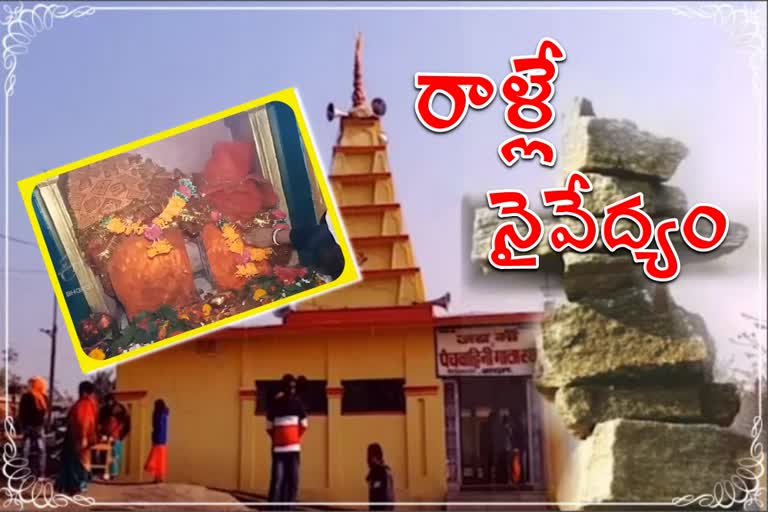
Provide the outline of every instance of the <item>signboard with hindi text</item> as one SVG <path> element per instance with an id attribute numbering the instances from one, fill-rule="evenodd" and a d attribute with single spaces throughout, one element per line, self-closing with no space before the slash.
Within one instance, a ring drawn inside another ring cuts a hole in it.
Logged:
<path id="1" fill-rule="evenodd" d="M 436 333 L 436 355 L 437 373 L 438 377 L 463 376 L 516 376 L 533 374 L 536 357 L 536 341 L 540 331 L 538 324 L 524 324 L 438 329 Z"/>

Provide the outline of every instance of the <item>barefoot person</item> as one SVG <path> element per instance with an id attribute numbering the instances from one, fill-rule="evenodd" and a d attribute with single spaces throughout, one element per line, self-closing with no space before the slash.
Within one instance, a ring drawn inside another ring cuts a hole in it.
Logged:
<path id="1" fill-rule="evenodd" d="M 392 474 L 390 468 L 385 464 L 382 447 L 379 443 L 371 443 L 367 449 L 367 462 L 370 469 L 366 478 L 369 490 L 369 510 L 375 511 L 389 511 L 394 510 L 393 504 L 395 500 L 394 495 L 394 487 Z"/>
<path id="2" fill-rule="evenodd" d="M 272 459 L 271 480 L 269 494 L 269 503 L 296 503 L 299 483 L 300 446 L 301 439 L 308 426 L 307 418 L 304 406 L 298 397 L 296 391 L 297 382 L 293 375 L 287 374 L 282 377 L 282 390 L 268 406 L 266 421 L 267 430 L 272 442 Z"/>
<path id="3" fill-rule="evenodd" d="M 245 234 L 244 238 L 248 244 L 258 247 L 269 247 L 291 245 L 299 252 L 302 265 L 312 269 L 332 280 L 338 279 L 344 268 L 344 258 L 340 248 L 329 228 L 324 213 L 318 225 L 298 228 L 281 227 L 271 228 L 256 228 Z"/>
<path id="4" fill-rule="evenodd" d="M 46 456 L 45 434 L 44 425 L 49 406 L 46 391 L 47 385 L 45 380 L 41 377 L 34 377 L 29 380 L 27 392 L 22 395 L 19 405 L 18 425 L 23 435 L 23 451 L 25 459 L 31 463 L 30 468 L 35 476 L 40 477 L 45 476 Z"/>
<path id="5" fill-rule="evenodd" d="M 168 425 L 169 410 L 164 401 L 160 399 L 155 401 L 153 415 L 152 447 L 145 466 L 145 470 L 152 475 L 155 483 L 160 483 L 165 480 L 167 472 L 167 447 Z"/>
<path id="6" fill-rule="evenodd" d="M 85 491 L 91 476 L 91 447 L 96 444 L 98 437 L 97 422 L 98 406 L 93 383 L 89 381 L 82 381 L 79 386 L 79 399 L 70 410 L 67 421 L 67 430 L 62 451 L 61 462 L 62 466 L 56 484 L 59 491 L 68 494 L 75 494 Z"/>

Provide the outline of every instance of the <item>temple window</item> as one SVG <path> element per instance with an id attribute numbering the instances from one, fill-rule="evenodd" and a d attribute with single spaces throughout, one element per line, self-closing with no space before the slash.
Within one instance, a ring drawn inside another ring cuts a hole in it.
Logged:
<path id="1" fill-rule="evenodd" d="M 405 381 L 401 379 L 374 379 L 370 380 L 348 380 L 342 381 L 343 392 L 341 408 L 343 414 L 372 413 L 378 412 L 397 413 L 404 413 L 406 408 L 404 388 Z"/>
<path id="2" fill-rule="evenodd" d="M 328 403 L 326 389 L 328 383 L 324 380 L 306 380 L 301 383 L 297 390 L 297 392 L 305 407 L 307 414 L 316 415 L 327 415 Z M 281 390 L 281 380 L 260 380 L 256 382 L 256 413 L 261 414 L 265 413 L 271 402 Z"/>

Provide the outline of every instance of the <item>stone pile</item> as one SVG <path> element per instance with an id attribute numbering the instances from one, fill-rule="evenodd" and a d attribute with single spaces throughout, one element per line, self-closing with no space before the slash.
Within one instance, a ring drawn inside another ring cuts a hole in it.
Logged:
<path id="1" fill-rule="evenodd" d="M 727 429 L 740 407 L 736 385 L 712 382 L 714 347 L 701 318 L 676 305 L 664 285 L 656 285 L 644 276 L 627 251 L 608 252 L 598 245 L 589 253 L 565 252 L 557 255 L 543 242 L 537 250 L 544 267 L 560 271 L 567 302 L 553 311 L 543 323 L 536 379 L 537 388 L 553 402 L 566 428 L 581 440 L 570 475 L 568 501 L 600 503 L 617 502 L 669 502 L 680 495 L 712 493 L 715 484 L 736 474 L 738 459 L 748 455 L 749 441 Z M 593 191 L 585 195 L 586 207 L 599 217 L 605 206 L 638 192 L 644 192 L 645 209 L 654 219 L 675 217 L 682 219 L 688 207 L 684 192 L 666 184 L 688 152 L 680 142 L 641 131 L 630 121 L 596 117 L 589 101 L 580 99 L 568 120 L 561 160 L 564 171 L 583 171 L 593 184 Z M 473 259 L 486 262 L 492 232 L 501 221 L 486 207 L 476 212 Z M 731 222 L 728 240 L 711 256 L 718 257 L 741 246 L 746 238 L 746 227 Z M 676 245 L 683 261 L 692 257 L 679 240 Z M 564 219 L 548 218 L 544 223 L 550 228 Z"/>

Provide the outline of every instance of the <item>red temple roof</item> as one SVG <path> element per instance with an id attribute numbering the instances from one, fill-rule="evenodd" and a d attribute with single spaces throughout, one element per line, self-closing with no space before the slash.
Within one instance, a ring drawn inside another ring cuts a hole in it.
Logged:
<path id="1" fill-rule="evenodd" d="M 305 332 L 309 330 L 366 327 L 424 327 L 441 328 L 482 326 L 527 323 L 543 321 L 544 313 L 538 312 L 472 314 L 449 316 L 434 316 L 433 306 L 430 302 L 405 306 L 311 310 L 291 311 L 283 320 L 283 324 L 262 326 L 231 328 L 210 335 L 216 338 L 239 338 L 279 333 Z"/>

